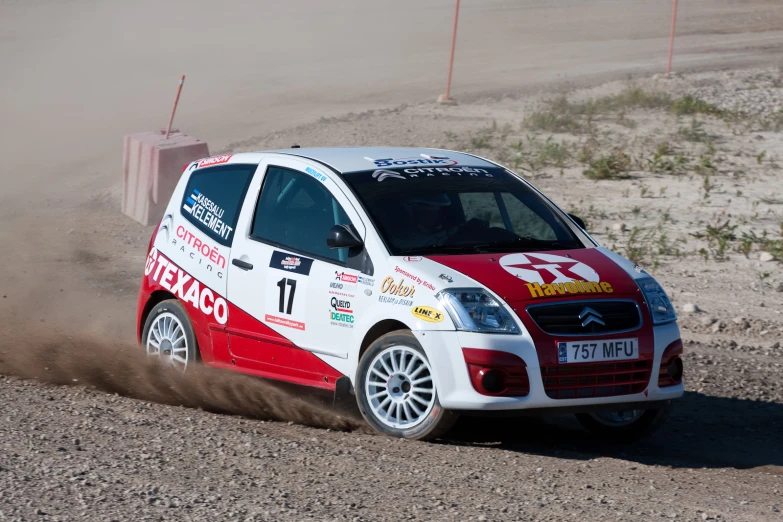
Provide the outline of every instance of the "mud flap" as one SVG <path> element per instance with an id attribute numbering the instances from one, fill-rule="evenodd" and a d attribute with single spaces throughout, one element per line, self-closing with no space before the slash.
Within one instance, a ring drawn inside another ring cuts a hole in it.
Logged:
<path id="1" fill-rule="evenodd" d="M 346 375 L 337 379 L 334 394 L 333 402 L 332 406 L 335 411 L 352 417 L 361 418 L 361 416 L 350 379 Z"/>

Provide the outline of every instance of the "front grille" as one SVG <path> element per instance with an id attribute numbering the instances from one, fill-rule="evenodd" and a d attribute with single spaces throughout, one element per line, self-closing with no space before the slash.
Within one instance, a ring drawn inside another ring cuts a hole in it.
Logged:
<path id="1" fill-rule="evenodd" d="M 616 332 L 633 330 L 641 326 L 641 315 L 635 301 L 605 300 L 599 301 L 581 301 L 529 306 L 527 310 L 530 316 L 543 331 L 549 334 L 564 335 L 584 335 Z M 584 327 L 583 324 L 590 314 L 599 320 L 590 321 Z M 583 315 L 588 309 L 592 310 L 587 315 Z"/>
<path id="2" fill-rule="evenodd" d="M 568 399 L 615 396 L 639 393 L 646 389 L 650 379 L 652 360 L 638 360 L 640 361 L 560 365 L 545 366 L 541 368 L 544 387 L 547 396 L 553 399 Z"/>

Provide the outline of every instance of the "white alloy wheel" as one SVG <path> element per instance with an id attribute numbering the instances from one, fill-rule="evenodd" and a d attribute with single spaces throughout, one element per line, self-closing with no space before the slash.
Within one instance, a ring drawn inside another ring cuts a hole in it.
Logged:
<path id="1" fill-rule="evenodd" d="M 436 402 L 436 395 L 430 366 L 426 359 L 417 351 L 405 346 L 395 345 L 383 349 L 371 362 L 364 382 L 366 397 L 373 415 L 381 423 L 395 429 L 408 429 L 418 425 L 427 418 Z"/>
<path id="2" fill-rule="evenodd" d="M 184 328 L 178 317 L 170 312 L 163 312 L 154 317 L 145 342 L 147 354 L 152 357 L 160 357 L 161 361 L 174 367 L 181 371 L 185 370 L 189 362 L 189 356 L 188 343 Z"/>

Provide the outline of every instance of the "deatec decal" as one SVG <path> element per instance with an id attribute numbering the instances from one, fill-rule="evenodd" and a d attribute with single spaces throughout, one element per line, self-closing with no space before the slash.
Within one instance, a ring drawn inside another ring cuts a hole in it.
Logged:
<path id="1" fill-rule="evenodd" d="M 228 317 L 228 309 L 227 302 L 221 297 L 180 268 L 153 247 L 148 256 L 145 267 L 145 276 L 151 277 L 152 281 L 169 291 L 185 303 L 189 303 L 206 315 L 213 317 L 219 324 L 226 324 Z"/>
<path id="2" fill-rule="evenodd" d="M 220 155 L 199 160 L 197 167 L 199 168 L 217 165 L 222 164 L 228 162 L 233 155 L 231 154 L 227 154 L 223 155 Z"/>
<path id="3" fill-rule="evenodd" d="M 329 311 L 331 324 L 337 326 L 349 328 L 353 328 L 354 320 L 353 309 L 352 311 L 350 301 L 339 299 L 335 297 L 332 297 L 330 302 L 331 308 Z"/>
<path id="4" fill-rule="evenodd" d="M 412 309 L 412 314 L 416 317 L 425 321 L 436 323 L 444 320 L 443 313 L 433 308 L 425 306 L 417 306 Z"/>
<path id="5" fill-rule="evenodd" d="M 597 272 L 586 264 L 571 258 L 558 255 L 541 253 L 527 254 L 512 254 L 504 256 L 500 259 L 500 265 L 510 274 L 525 282 L 532 298 L 536 298 L 570 294 L 613 293 L 614 289 L 609 282 L 600 282 L 600 278 Z"/>
<path id="6" fill-rule="evenodd" d="M 309 274 L 313 261 L 312 259 L 285 253 L 278 251 L 274 251 L 271 258 L 269 267 L 289 272 L 305 275 L 309 275 Z"/>
<path id="7" fill-rule="evenodd" d="M 223 239 L 228 240 L 233 228 L 225 223 L 222 219 L 224 214 L 224 210 L 198 190 L 194 188 L 193 192 L 185 201 L 182 208 L 196 219 Z"/>

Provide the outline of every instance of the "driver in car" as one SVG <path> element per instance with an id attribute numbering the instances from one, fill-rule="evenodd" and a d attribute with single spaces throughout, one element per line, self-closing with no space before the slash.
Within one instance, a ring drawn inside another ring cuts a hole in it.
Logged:
<path id="1" fill-rule="evenodd" d="M 448 195 L 444 193 L 413 195 L 403 205 L 412 224 L 412 228 L 403 236 L 399 238 L 398 244 L 399 248 L 412 248 L 427 247 L 442 244 L 460 226 L 448 227 L 446 221 L 443 210 L 452 204 Z"/>

